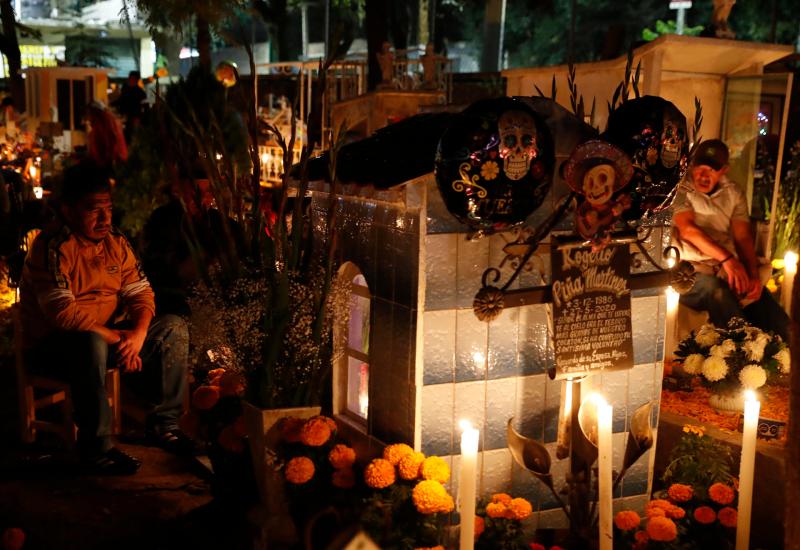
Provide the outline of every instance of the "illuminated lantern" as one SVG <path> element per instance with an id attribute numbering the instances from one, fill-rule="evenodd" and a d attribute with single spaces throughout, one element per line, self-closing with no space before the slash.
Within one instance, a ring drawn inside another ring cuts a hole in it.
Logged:
<path id="1" fill-rule="evenodd" d="M 662 98 L 653 96 L 644 96 L 627 101 L 615 109 L 609 116 L 607 129 L 603 137 L 607 141 L 619 147 L 631 158 L 635 171 L 628 190 L 633 204 L 625 213 L 625 219 L 635 220 L 668 207 L 674 198 L 677 186 L 687 170 L 689 146 L 686 119 L 674 104 Z"/>
<path id="2" fill-rule="evenodd" d="M 231 61 L 222 61 L 217 66 L 215 72 L 215 77 L 225 88 L 229 88 L 237 84 L 239 77 L 237 64 Z"/>
<path id="3" fill-rule="evenodd" d="M 523 222 L 542 202 L 551 184 L 554 162 L 552 138 L 541 117 L 523 102 L 512 98 L 498 98 L 476 102 L 456 117 L 443 134 L 439 142 L 435 163 L 436 181 L 442 197 L 450 213 L 473 229 L 486 234 L 510 228 Z"/>

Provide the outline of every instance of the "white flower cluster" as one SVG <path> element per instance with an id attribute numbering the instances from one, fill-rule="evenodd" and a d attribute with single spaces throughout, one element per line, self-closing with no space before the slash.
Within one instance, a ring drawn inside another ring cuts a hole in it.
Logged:
<path id="1" fill-rule="evenodd" d="M 790 352 L 788 348 L 784 348 L 775 354 L 774 358 L 778 361 L 780 370 L 783 374 L 787 374 L 790 372 L 791 364 L 791 357 Z"/>
<path id="2" fill-rule="evenodd" d="M 709 324 L 704 324 L 697 333 L 695 340 L 700 346 L 706 347 L 710 347 L 714 345 L 719 341 L 720 337 L 719 333 L 713 325 Z"/>
<path id="3" fill-rule="evenodd" d="M 742 369 L 739 374 L 739 379 L 743 387 L 749 389 L 755 389 L 765 385 L 767 378 L 767 373 L 765 369 L 760 366 L 753 364 L 749 364 Z"/>
<path id="4" fill-rule="evenodd" d="M 712 355 L 705 360 L 702 365 L 702 373 L 705 378 L 711 382 L 719 381 L 725 378 L 728 373 L 729 368 L 725 359 L 722 357 Z"/>
<path id="5" fill-rule="evenodd" d="M 710 353 L 712 356 L 724 358 L 727 357 L 736 350 L 736 343 L 729 339 L 725 339 L 721 344 L 715 345 L 710 348 Z"/>

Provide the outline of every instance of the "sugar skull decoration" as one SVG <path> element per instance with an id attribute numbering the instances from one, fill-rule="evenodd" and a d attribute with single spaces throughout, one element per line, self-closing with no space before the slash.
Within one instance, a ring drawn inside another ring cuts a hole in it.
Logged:
<path id="1" fill-rule="evenodd" d="M 630 159 L 621 149 L 603 141 L 592 140 L 578 146 L 564 166 L 564 178 L 571 189 L 583 196 L 576 213 L 576 227 L 582 237 L 591 241 L 595 247 L 603 247 L 610 239 L 610 231 L 619 220 L 624 211 L 630 207 L 631 199 L 625 192 L 619 193 L 631 180 L 634 170 Z"/>
<path id="2" fill-rule="evenodd" d="M 635 169 L 629 191 L 632 203 L 624 217 L 630 220 L 638 219 L 668 207 L 674 197 L 677 185 L 684 175 L 688 165 L 689 144 L 685 117 L 671 102 L 655 96 L 644 96 L 624 103 L 610 114 L 604 139 L 618 146 L 629 155 Z"/>
<path id="3" fill-rule="evenodd" d="M 509 98 L 499 98 L 477 102 L 461 113 L 445 131 L 440 139 L 435 162 L 435 171 L 438 188 L 448 209 L 455 217 L 475 230 L 486 234 L 506 229 L 522 223 L 542 202 L 551 184 L 554 161 L 552 138 L 546 125 L 535 112 L 521 101 Z"/>

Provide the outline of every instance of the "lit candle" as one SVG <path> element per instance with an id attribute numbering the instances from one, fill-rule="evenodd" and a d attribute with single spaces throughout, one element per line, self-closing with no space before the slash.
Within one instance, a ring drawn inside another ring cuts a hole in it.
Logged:
<path id="1" fill-rule="evenodd" d="M 462 430 L 461 443 L 461 454 L 459 488 L 460 538 L 460 550 L 470 550 L 474 548 L 474 528 L 476 493 L 476 472 L 479 432 L 467 420 L 461 420 L 460 425 Z"/>
<path id="2" fill-rule="evenodd" d="M 746 390 L 745 394 L 743 435 L 739 477 L 739 496 L 736 539 L 736 550 L 747 550 L 749 546 L 752 500 L 757 432 L 760 404 L 752 390 Z"/>
<path id="3" fill-rule="evenodd" d="M 670 285 L 666 289 L 666 309 L 665 328 L 664 351 L 664 365 L 667 370 L 666 374 L 671 374 L 670 362 L 676 347 L 677 325 L 676 320 L 680 295 Z"/>
<path id="4" fill-rule="evenodd" d="M 613 408 L 601 395 L 593 394 L 597 409 L 598 472 L 598 484 L 599 532 L 600 550 L 611 550 L 613 546 L 612 507 L 613 496 L 612 491 L 613 482 L 612 465 L 612 424 Z"/>
<path id="5" fill-rule="evenodd" d="M 784 255 L 784 278 L 781 293 L 781 298 L 782 304 L 786 312 L 791 316 L 791 306 L 793 286 L 795 277 L 797 271 L 798 257 L 797 253 L 790 251 Z"/>

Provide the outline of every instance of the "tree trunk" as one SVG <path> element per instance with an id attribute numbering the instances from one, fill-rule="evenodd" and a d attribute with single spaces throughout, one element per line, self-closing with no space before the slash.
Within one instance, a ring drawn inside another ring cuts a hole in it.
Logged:
<path id="1" fill-rule="evenodd" d="M 380 65 L 378 62 L 377 55 L 381 50 L 383 42 L 388 39 L 387 9 L 386 0 L 366 0 L 366 25 L 368 53 L 368 89 L 373 90 L 382 81 Z"/>
<path id="2" fill-rule="evenodd" d="M 11 95 L 15 103 L 16 110 L 21 112 L 25 110 L 25 95 L 24 80 L 21 73 L 21 58 L 18 41 L 16 33 L 15 16 L 12 0 L 0 0 L 0 20 L 2 23 L 2 39 L 0 39 L 0 51 L 6 56 L 8 67 Z"/>
<path id="3" fill-rule="evenodd" d="M 196 16 L 197 38 L 197 49 L 199 57 L 199 61 L 200 65 L 210 71 L 211 69 L 211 36 L 209 22 L 198 14 Z"/>
<path id="4" fill-rule="evenodd" d="M 790 409 L 788 431 L 786 440 L 785 473 L 786 484 L 785 489 L 785 498 L 786 506 L 784 516 L 784 546 L 786 550 L 800 550 L 800 501 L 797 497 L 800 492 L 800 323 L 798 319 L 800 315 L 800 284 L 795 284 L 793 289 L 790 332 L 790 347 L 792 359 L 790 382 Z"/>

